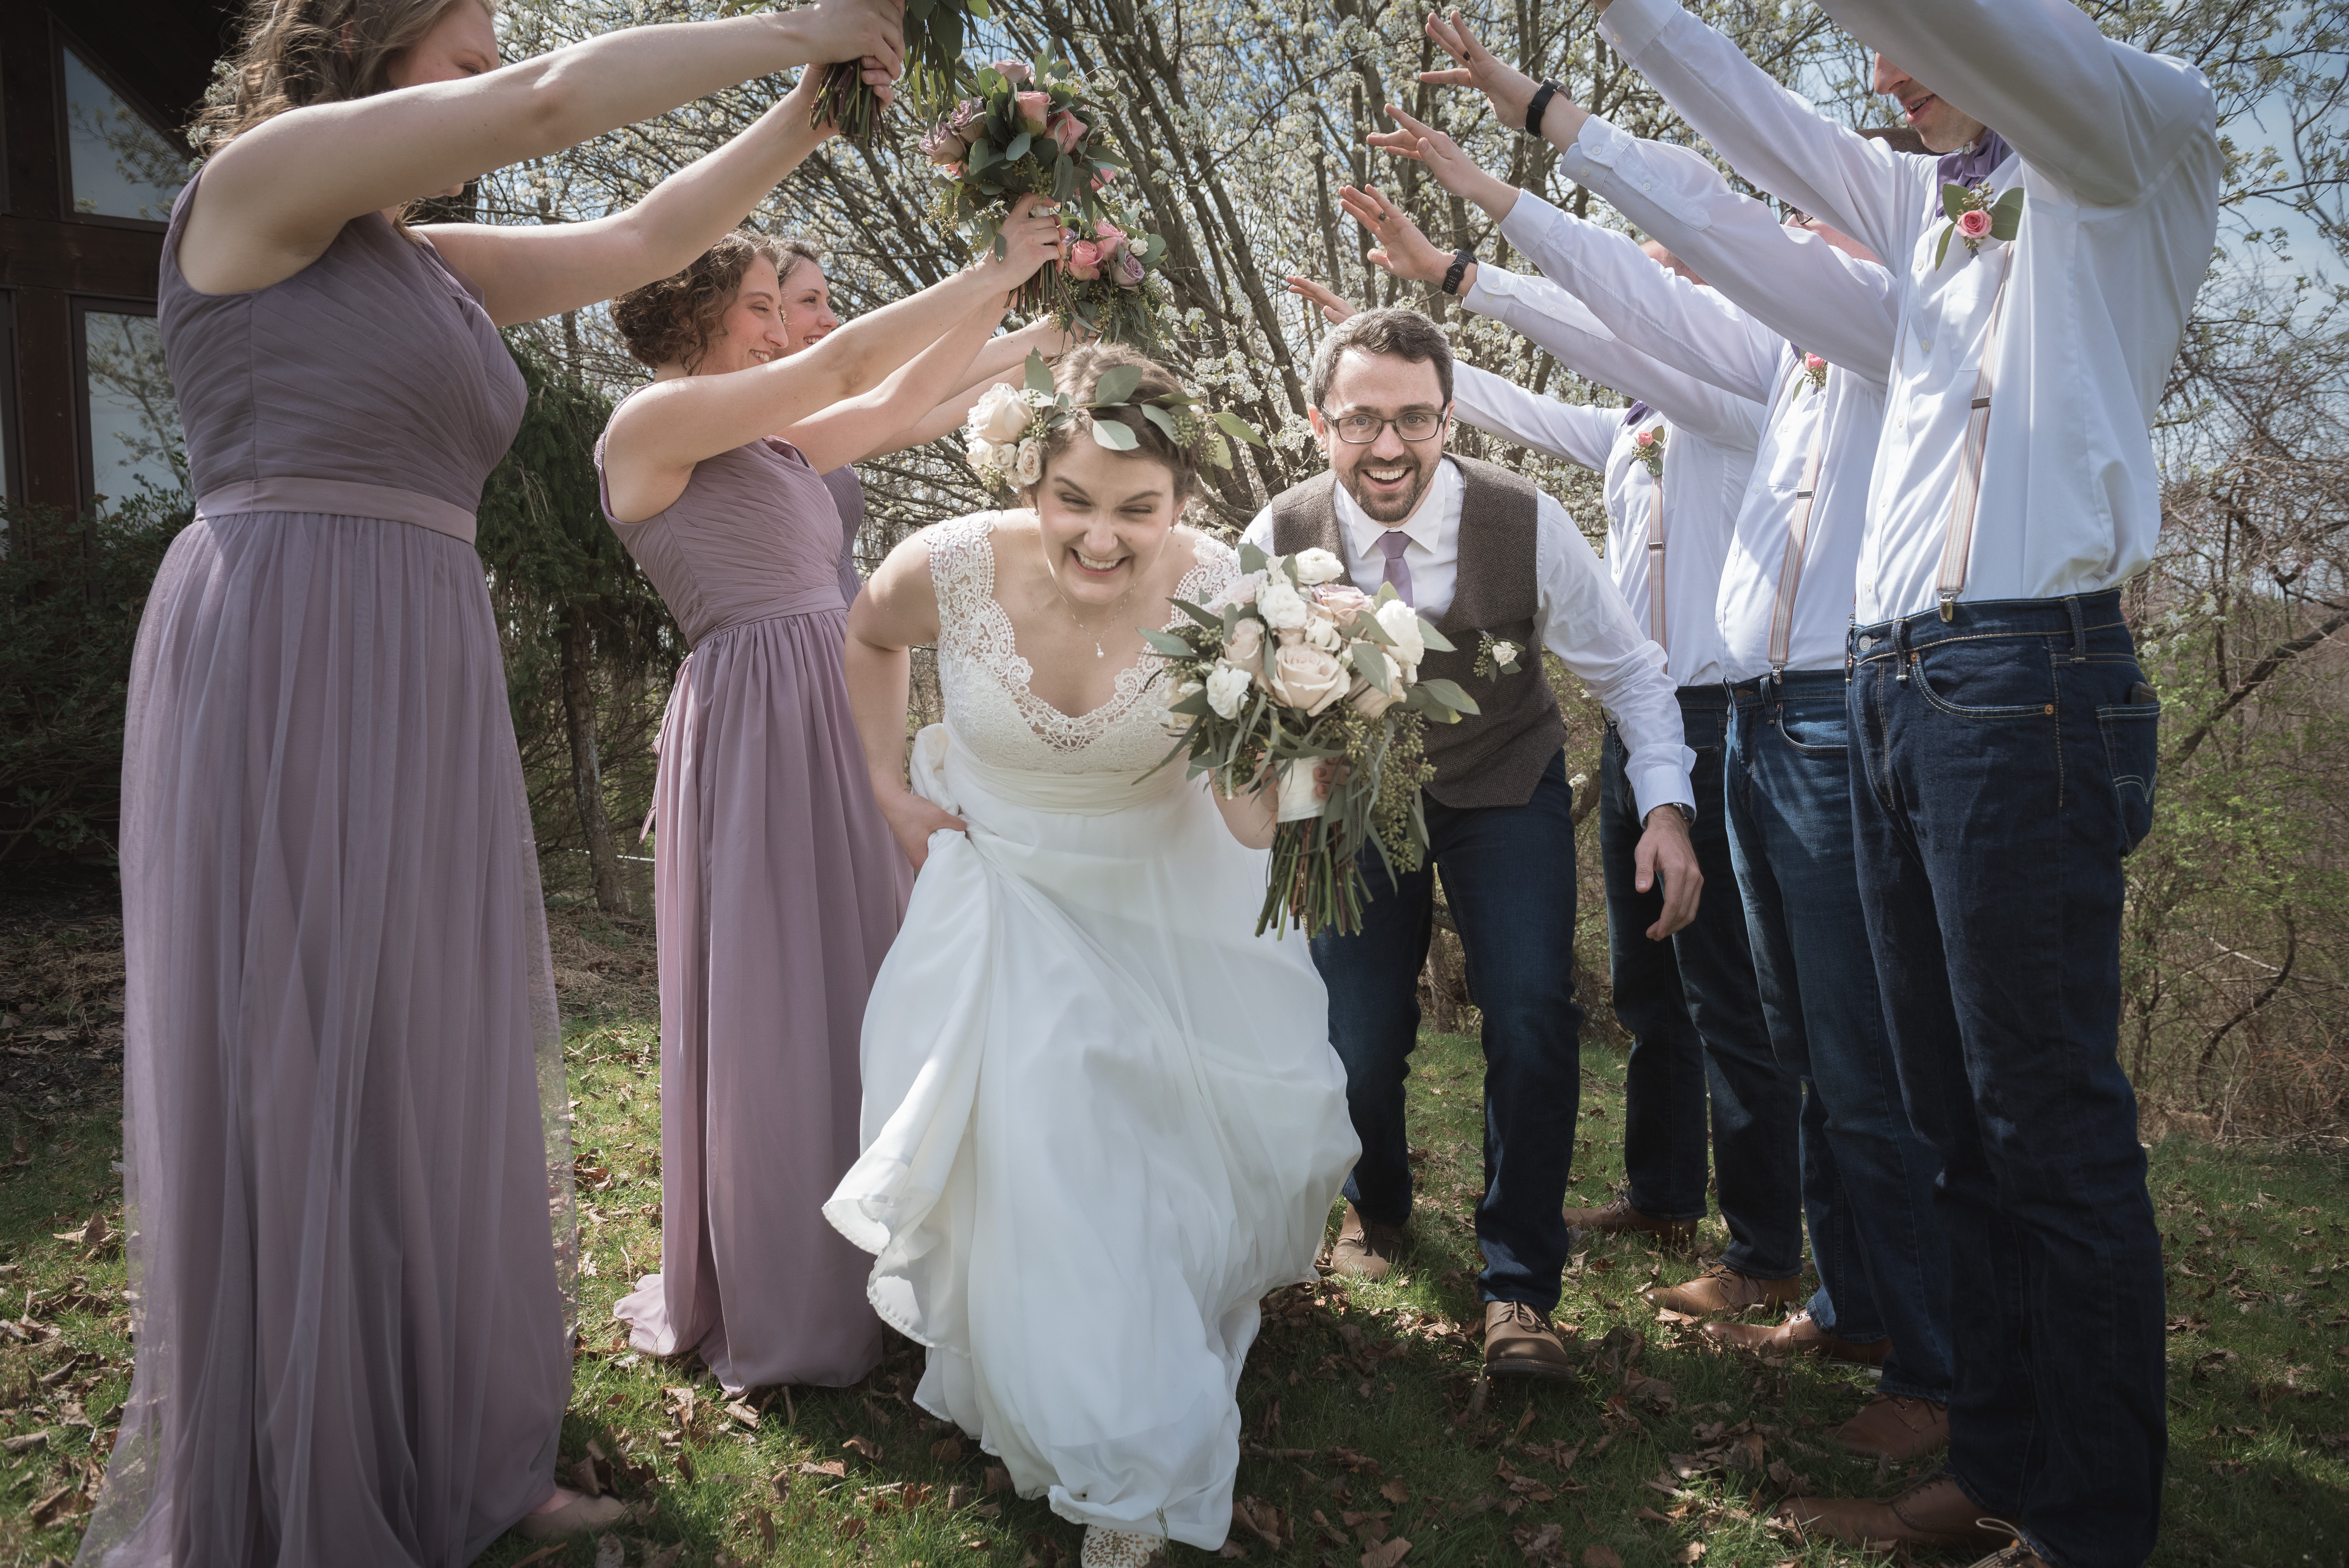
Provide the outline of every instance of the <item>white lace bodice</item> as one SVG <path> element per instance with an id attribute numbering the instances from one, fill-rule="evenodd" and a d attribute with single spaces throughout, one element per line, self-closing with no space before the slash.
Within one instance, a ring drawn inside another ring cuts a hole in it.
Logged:
<path id="1" fill-rule="evenodd" d="M 1158 763 L 1174 742 L 1167 729 L 1165 682 L 1152 680 L 1162 661 L 1149 651 L 1118 675 L 1111 698 L 1084 715 L 1070 717 L 1031 691 L 1032 666 L 1018 651 L 1013 621 L 995 595 L 994 531 L 1012 513 L 985 512 L 941 522 L 927 530 L 931 575 L 939 614 L 938 668 L 947 731 L 985 766 L 1040 773 L 1081 774 L 1120 772 L 1137 779 Z M 1203 603 L 1238 576 L 1237 554 L 1219 542 L 1203 538 L 1196 544 L 1197 563 L 1177 583 L 1174 596 Z M 1168 624 L 1185 619 L 1178 610 Z"/>

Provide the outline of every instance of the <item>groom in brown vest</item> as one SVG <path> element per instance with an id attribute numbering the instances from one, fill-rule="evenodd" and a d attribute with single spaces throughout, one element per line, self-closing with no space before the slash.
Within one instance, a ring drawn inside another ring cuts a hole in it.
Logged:
<path id="1" fill-rule="evenodd" d="M 1362 1147 L 1331 1263 L 1339 1272 L 1378 1279 L 1405 1243 L 1412 1200 L 1402 1089 L 1420 1021 L 1416 985 L 1431 938 L 1434 872 L 1439 871 L 1465 954 L 1468 986 L 1484 1016 L 1485 1192 L 1476 1211 L 1488 1373 L 1561 1377 L 1570 1368 L 1550 1321 L 1573 1236 L 1561 1213 L 1578 1122 L 1580 1017 L 1571 981 L 1576 892 L 1572 797 L 1562 763 L 1563 724 L 1540 667 L 1545 648 L 1597 694 L 1623 735 L 1635 798 L 1650 806 L 1636 858 L 1640 889 L 1664 889 L 1659 939 L 1692 919 L 1702 882 L 1687 830 L 1694 810 L 1678 704 L 1662 653 L 1637 625 L 1586 540 L 1560 505 L 1507 469 L 1444 452 L 1452 415 L 1453 358 L 1440 325 L 1416 312 L 1392 308 L 1358 313 L 1324 337 L 1310 369 L 1311 422 L 1331 468 L 1277 497 L 1246 531 L 1247 540 L 1276 554 L 1319 547 L 1337 554 L 1365 593 L 1389 583 L 1454 645 L 1454 652 L 1428 651 L 1420 671 L 1456 681 L 1479 704 L 1480 714 L 1427 730 L 1429 866 L 1392 882 L 1374 852 L 1362 862 L 1371 895 L 1359 934 L 1316 936 L 1310 950 L 1329 989 L 1330 1041 L 1348 1068 L 1350 1115 Z M 1520 650 L 1521 673 L 1480 676 L 1474 672 L 1486 636 Z"/>

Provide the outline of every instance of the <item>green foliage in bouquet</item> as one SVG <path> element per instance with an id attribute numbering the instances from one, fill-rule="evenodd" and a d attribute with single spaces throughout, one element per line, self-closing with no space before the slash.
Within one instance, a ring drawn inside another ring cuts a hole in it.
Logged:
<path id="1" fill-rule="evenodd" d="M 919 110 L 930 111 L 952 100 L 959 89 L 968 19 L 988 20 L 993 15 L 987 0 L 906 0 L 904 13 L 905 68 L 899 88 Z M 874 89 L 863 82 L 860 62 L 851 61 L 826 66 L 810 125 L 835 124 L 843 136 L 861 145 L 868 141 L 880 118 L 881 104 Z"/>
<path id="2" fill-rule="evenodd" d="M 1421 868 L 1428 842 L 1420 789 L 1433 776 L 1423 751 L 1425 722 L 1452 723 L 1479 709 L 1456 683 L 1416 674 L 1424 653 L 1453 645 L 1384 585 L 1375 599 L 1337 581 L 1342 567 L 1325 551 L 1276 558 L 1243 543 L 1240 579 L 1211 609 L 1176 600 L 1192 624 L 1144 634 L 1175 686 L 1168 713 L 1189 722 L 1161 767 L 1187 753 L 1189 776 L 1206 775 L 1228 798 L 1273 788 L 1281 804 L 1257 927 L 1358 933 L 1369 894 L 1359 855 L 1374 848 L 1391 879 Z"/>
<path id="3" fill-rule="evenodd" d="M 1156 282 L 1156 270 L 1165 253 L 1165 240 L 1155 234 L 1133 234 L 1121 223 L 1105 217 L 1096 221 L 1080 220 L 1071 225 L 1068 261 L 1063 265 L 1062 297 L 1053 315 L 1063 331 L 1080 323 L 1104 342 L 1130 345 L 1154 356 L 1160 349 L 1158 318 L 1165 299 Z"/>

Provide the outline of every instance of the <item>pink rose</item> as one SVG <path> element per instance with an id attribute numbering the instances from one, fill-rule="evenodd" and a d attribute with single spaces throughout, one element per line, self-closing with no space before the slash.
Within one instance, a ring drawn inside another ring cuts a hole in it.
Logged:
<path id="1" fill-rule="evenodd" d="M 1246 617 L 1238 621 L 1226 645 L 1225 658 L 1234 665 L 1253 669 L 1259 660 L 1263 644 L 1263 623 L 1252 617 Z"/>
<path id="2" fill-rule="evenodd" d="M 1990 236 L 1992 226 L 1992 215 L 1985 210 L 1976 209 L 1962 212 L 1956 221 L 1959 233 L 1966 239 L 1978 241 Z"/>
<path id="3" fill-rule="evenodd" d="M 919 150 L 932 163 L 950 169 L 960 162 L 968 151 L 968 141 L 947 123 L 941 123 L 924 135 L 919 143 Z"/>
<path id="4" fill-rule="evenodd" d="M 1274 658 L 1271 685 L 1273 696 L 1286 706 L 1303 709 L 1315 716 L 1345 695 L 1350 683 L 1347 674 L 1332 655 L 1312 647 L 1283 645 Z"/>
<path id="5" fill-rule="evenodd" d="M 1065 110 L 1051 116 L 1047 124 L 1047 133 L 1062 152 L 1071 152 L 1090 129 L 1085 123 Z"/>
<path id="6" fill-rule="evenodd" d="M 1315 600 L 1342 622 L 1368 609 L 1371 603 L 1370 597 L 1350 584 L 1333 583 L 1320 586 L 1314 591 Z"/>
<path id="7" fill-rule="evenodd" d="M 1045 131 L 1050 112 L 1050 94 L 1040 91 L 1018 92 L 1014 96 L 1021 129 L 1031 136 L 1040 135 Z"/>
<path id="8" fill-rule="evenodd" d="M 991 62 L 989 67 L 1014 84 L 1022 85 L 1030 83 L 1032 79 L 1031 68 L 1026 62 L 1008 58 Z"/>
<path id="9" fill-rule="evenodd" d="M 1091 240 L 1080 240 L 1070 248 L 1066 269 L 1071 276 L 1083 280 L 1095 280 L 1099 278 L 1102 257 L 1100 247 Z"/>
<path id="10" fill-rule="evenodd" d="M 1805 357 L 1805 368 L 1815 375 L 1824 370 L 1826 363 L 1822 357 L 1815 354 L 1806 354 Z"/>
<path id="11" fill-rule="evenodd" d="M 1635 438 L 1637 446 L 1642 449 L 1651 448 L 1654 443 L 1654 435 L 1652 431 L 1642 431 L 1638 433 Z"/>
<path id="12" fill-rule="evenodd" d="M 1143 280 L 1145 273 L 1145 266 L 1139 253 L 1128 245 L 1117 259 L 1115 281 L 1120 286 L 1129 289 L 1137 288 Z"/>
<path id="13" fill-rule="evenodd" d="M 1111 182 L 1120 171 L 1112 167 L 1103 166 L 1096 169 L 1091 180 L 1091 189 L 1097 191 Z"/>
<path id="14" fill-rule="evenodd" d="M 1115 257 L 1125 243 L 1127 238 L 1123 232 L 1112 222 L 1102 221 L 1095 224 L 1095 241 L 1100 245 L 1102 259 L 1105 263 Z"/>

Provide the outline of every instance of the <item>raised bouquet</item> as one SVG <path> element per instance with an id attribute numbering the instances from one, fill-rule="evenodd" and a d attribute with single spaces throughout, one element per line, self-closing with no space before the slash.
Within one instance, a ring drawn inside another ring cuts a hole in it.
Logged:
<path id="1" fill-rule="evenodd" d="M 958 88 L 967 18 L 989 19 L 992 14 L 987 0 L 906 0 L 904 11 L 905 67 L 902 84 L 917 104 L 927 106 L 950 101 Z M 825 66 L 810 125 L 833 124 L 843 136 L 860 144 L 869 139 L 880 115 L 880 101 L 874 88 L 863 82 L 861 62 L 850 61 Z"/>
<path id="2" fill-rule="evenodd" d="M 1299 924 L 1310 934 L 1359 932 L 1368 892 L 1358 856 L 1373 845 L 1392 879 L 1421 868 L 1428 842 L 1420 789 L 1433 775 L 1423 756 L 1423 723 L 1451 723 L 1479 709 L 1454 682 L 1418 675 L 1425 651 L 1454 646 L 1386 584 L 1373 599 L 1346 582 L 1340 559 L 1320 548 L 1277 557 L 1244 542 L 1240 577 L 1206 607 L 1174 601 L 1194 623 L 1171 632 L 1145 632 L 1174 684 L 1169 713 L 1190 720 L 1167 761 L 1188 751 L 1190 775 L 1206 774 L 1229 798 L 1269 786 L 1278 789 L 1277 825 L 1264 903 L 1256 930 Z"/>
<path id="3" fill-rule="evenodd" d="M 1019 196 L 1040 194 L 1059 205 L 1071 232 L 1064 257 L 1032 275 L 1012 302 L 1020 311 L 1050 310 L 1063 325 L 1079 319 L 1107 340 L 1148 345 L 1154 335 L 1158 294 L 1149 281 L 1166 248 L 1161 236 L 1136 233 L 1101 193 L 1125 168 L 1076 73 L 1062 60 L 996 60 L 978 72 L 973 92 L 943 116 L 921 140 L 921 150 L 947 181 L 942 205 L 948 221 L 969 227 L 976 245 L 1000 247 L 999 229 Z"/>

